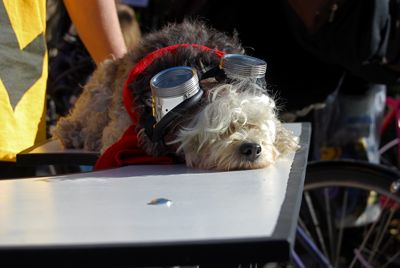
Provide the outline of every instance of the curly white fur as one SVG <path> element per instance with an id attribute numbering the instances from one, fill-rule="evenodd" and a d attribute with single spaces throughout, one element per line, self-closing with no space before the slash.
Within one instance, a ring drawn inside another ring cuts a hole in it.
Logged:
<path id="1" fill-rule="evenodd" d="M 179 143 L 178 152 L 183 152 L 188 166 L 210 169 L 222 170 L 259 168 L 266 167 L 273 163 L 281 156 L 287 155 L 287 153 L 296 150 L 298 142 L 297 138 L 287 131 L 277 119 L 275 112 L 275 102 L 268 95 L 259 93 L 259 89 L 256 84 L 247 82 L 239 84 L 226 84 L 215 87 L 209 93 L 209 103 L 196 117 L 191 124 L 180 131 L 177 138 L 171 143 Z M 239 148 L 243 143 L 253 143 L 261 145 L 261 154 L 254 160 L 250 160 L 240 153 Z M 245 84 L 246 91 L 242 90 Z"/>

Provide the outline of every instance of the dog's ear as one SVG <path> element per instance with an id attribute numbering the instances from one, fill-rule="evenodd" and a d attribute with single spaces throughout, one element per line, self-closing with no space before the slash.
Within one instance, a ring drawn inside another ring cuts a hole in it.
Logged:
<path id="1" fill-rule="evenodd" d="M 287 154 L 296 150 L 299 148 L 299 138 L 295 136 L 294 136 L 292 132 L 283 127 L 282 123 L 278 121 L 276 121 L 276 125 L 277 129 L 276 139 L 274 144 L 277 149 L 282 156 L 286 156 Z"/>

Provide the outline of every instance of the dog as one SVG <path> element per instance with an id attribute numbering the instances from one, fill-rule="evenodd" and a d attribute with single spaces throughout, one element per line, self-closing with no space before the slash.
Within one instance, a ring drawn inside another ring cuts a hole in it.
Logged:
<path id="1" fill-rule="evenodd" d="M 295 151 L 298 147 L 297 137 L 287 130 L 277 118 L 277 109 L 274 100 L 268 93 L 265 85 L 261 85 L 254 80 L 243 78 L 218 79 L 212 76 L 206 77 L 207 72 L 220 69 L 221 55 L 232 54 L 244 55 L 244 51 L 236 33 L 231 36 L 209 27 L 202 21 L 187 21 L 177 24 L 170 24 L 158 31 L 150 33 L 143 37 L 137 49 L 128 53 L 121 59 L 107 60 L 100 65 L 86 84 L 82 93 L 69 115 L 60 119 L 52 135 L 61 141 L 65 148 L 79 148 L 104 154 L 127 134 L 127 130 L 131 129 L 138 148 L 148 156 L 159 157 L 172 155 L 177 159 L 185 160 L 187 166 L 202 169 L 227 171 L 231 170 L 264 168 L 274 163 L 277 159 Z M 171 112 L 173 120 L 159 127 L 154 119 L 154 99 L 150 85 L 150 80 L 161 71 L 177 66 L 189 66 L 199 77 L 202 94 L 196 102 L 187 109 Z"/>

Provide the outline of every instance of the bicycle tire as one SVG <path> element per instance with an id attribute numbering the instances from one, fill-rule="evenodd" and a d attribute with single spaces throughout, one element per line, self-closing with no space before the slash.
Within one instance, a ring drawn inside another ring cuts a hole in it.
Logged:
<path id="1" fill-rule="evenodd" d="M 344 225 L 345 219 L 348 201 L 356 201 L 359 207 L 366 206 L 369 193 L 376 192 L 379 200 L 383 197 L 388 197 L 395 205 L 395 219 L 399 219 L 400 197 L 399 191 L 400 177 L 399 172 L 391 168 L 366 162 L 362 162 L 354 160 L 340 160 L 336 161 L 324 161 L 310 162 L 307 168 L 304 190 L 304 195 L 299 222 L 299 226 L 307 231 L 309 236 L 319 251 L 317 255 L 313 249 L 307 253 L 314 258 L 320 253 L 331 261 L 331 265 L 323 265 L 323 267 L 358 267 L 360 262 L 362 267 L 374 267 L 366 263 L 361 262 L 388 263 L 387 267 L 397 267 L 400 260 L 400 249 L 397 255 L 396 249 L 385 248 L 393 256 L 394 266 L 387 261 L 389 253 L 377 253 L 375 245 L 373 254 L 365 258 L 356 254 L 365 254 L 356 250 L 364 250 L 368 245 L 369 233 L 367 238 L 363 238 L 362 234 L 369 230 L 371 234 L 378 236 L 378 225 L 372 221 L 362 223 L 365 225 Z M 342 207 L 336 203 L 335 196 L 331 201 L 327 191 L 332 189 L 339 189 L 347 195 L 339 201 L 346 205 Z M 353 245 L 348 248 L 342 246 L 343 239 L 346 239 L 346 234 L 357 229 L 357 235 L 353 240 L 359 239 L 360 241 L 352 241 Z M 385 214 L 381 210 L 375 222 L 384 221 Z M 307 267 L 321 267 L 321 258 L 316 266 L 307 262 Z M 358 197 L 353 198 L 351 190 L 361 192 Z M 400 238 L 394 241 L 395 247 L 400 248 Z M 380 236 L 387 238 L 387 230 L 383 229 Z M 339 222 L 336 217 L 340 214 L 342 215 Z M 380 260 L 373 260 L 379 254 Z M 335 250 L 337 244 L 341 245 Z M 379 202 L 374 205 L 379 207 Z M 382 242 L 382 238 L 378 243 Z"/>
<path id="2" fill-rule="evenodd" d="M 336 160 L 334 161 L 320 161 L 310 162 L 307 167 L 307 171 L 305 180 L 304 191 L 312 190 L 313 189 L 332 186 L 355 187 L 368 190 L 376 190 L 381 192 L 400 202 L 400 192 L 395 193 L 391 192 L 392 184 L 400 179 L 400 173 L 395 169 L 372 163 L 353 160 Z"/>

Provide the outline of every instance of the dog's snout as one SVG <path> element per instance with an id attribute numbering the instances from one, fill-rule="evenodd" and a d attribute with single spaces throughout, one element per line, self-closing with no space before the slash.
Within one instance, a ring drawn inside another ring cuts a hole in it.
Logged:
<path id="1" fill-rule="evenodd" d="M 239 150 L 241 155 L 246 157 L 249 161 L 253 161 L 257 159 L 260 155 L 262 150 L 260 145 L 256 143 L 244 143 L 240 146 Z"/>

